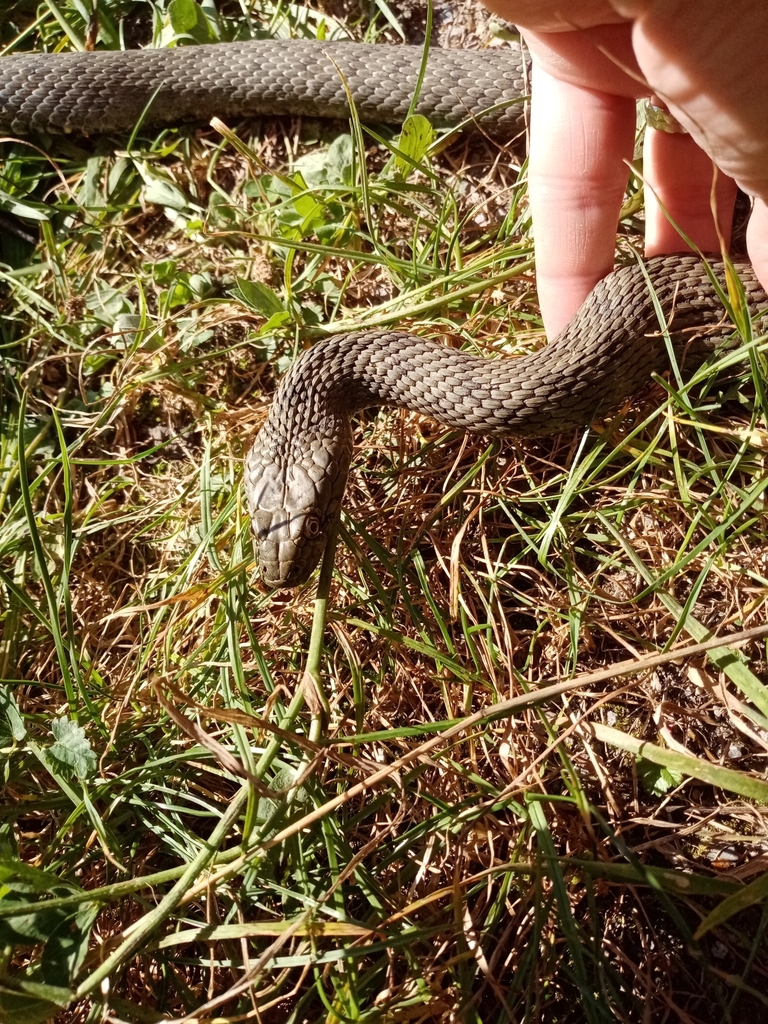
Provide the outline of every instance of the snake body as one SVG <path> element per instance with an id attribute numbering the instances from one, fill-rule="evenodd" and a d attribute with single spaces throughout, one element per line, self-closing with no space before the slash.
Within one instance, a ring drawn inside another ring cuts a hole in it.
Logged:
<path id="1" fill-rule="evenodd" d="M 131 130 L 140 122 L 148 127 L 172 126 L 184 122 L 267 114 L 298 114 L 321 117 L 348 117 L 348 88 L 362 121 L 400 124 L 407 114 L 418 83 L 423 52 L 420 47 L 292 40 L 254 40 L 243 42 L 158 49 L 52 54 L 19 54 L 0 59 L 0 131 L 26 134 L 37 131 L 86 135 Z M 473 120 L 485 131 L 510 140 L 524 128 L 522 99 L 526 94 L 527 67 L 517 43 L 501 50 L 430 50 L 415 112 L 428 117 L 435 127 L 452 127 Z"/>
<path id="2" fill-rule="evenodd" d="M 323 340 L 301 356 L 282 381 L 266 421 L 246 459 L 245 482 L 264 580 L 269 584 L 295 586 L 307 579 L 320 557 L 339 512 L 352 451 L 351 415 L 370 405 L 398 406 L 426 414 L 449 426 L 487 435 L 546 435 L 589 423 L 596 414 L 618 403 L 669 363 L 658 315 L 669 321 L 678 358 L 693 367 L 729 334 L 721 302 L 703 263 L 691 255 L 659 259 L 617 270 L 597 286 L 567 328 L 543 352 L 517 359 L 485 360 L 400 331 L 366 331 Z M 264 40 L 173 49 L 60 54 L 22 54 L 0 59 L 0 131 L 94 134 L 133 129 L 139 123 L 153 127 L 245 115 L 280 114 L 345 117 L 349 110 L 348 89 L 361 120 L 398 123 L 407 115 L 415 89 L 420 89 L 417 109 L 440 128 L 472 123 L 507 140 L 522 131 L 528 69 L 518 46 L 486 51 L 432 51 L 420 82 L 422 51 L 417 47 Z M 768 300 L 748 264 L 738 266 L 752 313 L 765 309 Z M 710 270 L 723 281 L 723 265 L 714 262 Z"/>
<path id="3" fill-rule="evenodd" d="M 489 436 L 543 436 L 589 424 L 596 414 L 615 406 L 649 380 L 651 373 L 670 366 L 659 314 L 668 325 L 677 358 L 688 369 L 695 368 L 733 333 L 705 264 L 695 255 L 656 258 L 617 270 L 599 283 L 566 328 L 542 351 L 518 358 L 483 359 L 401 331 L 366 331 L 323 340 L 301 356 L 281 382 L 267 419 L 245 461 L 245 485 L 258 546 L 262 577 L 271 586 L 297 586 L 308 578 L 321 556 L 340 508 L 352 451 L 351 414 L 368 407 L 381 405 L 405 408 L 429 416 L 447 426 Z M 748 264 L 737 264 L 751 312 L 758 315 L 768 307 L 768 298 Z M 723 263 L 713 261 L 709 268 L 725 288 Z"/>

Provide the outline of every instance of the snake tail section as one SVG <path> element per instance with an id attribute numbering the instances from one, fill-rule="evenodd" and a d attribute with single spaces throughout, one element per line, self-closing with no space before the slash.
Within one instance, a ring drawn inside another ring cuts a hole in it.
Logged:
<path id="1" fill-rule="evenodd" d="M 50 54 L 17 54 L 0 59 L 0 132 L 23 134 L 38 131 L 87 135 L 130 130 L 140 123 L 155 128 L 187 122 L 207 123 L 210 119 L 262 115 L 300 115 L 345 118 L 349 115 L 348 87 L 362 121 L 402 124 L 417 87 L 423 52 L 421 47 L 376 45 L 342 42 L 323 43 L 298 40 L 254 40 L 242 42 L 141 50 Z M 485 131 L 508 142 L 524 130 L 523 100 L 528 92 L 527 66 L 518 43 L 487 50 L 431 50 L 416 109 L 440 129 L 473 120 Z"/>
<path id="2" fill-rule="evenodd" d="M 541 351 L 518 358 L 486 359 L 396 330 L 366 331 L 325 339 L 301 355 L 280 384 L 266 422 L 245 461 L 245 483 L 264 580 L 272 586 L 296 586 L 304 582 L 315 568 L 340 508 L 352 451 L 351 415 L 367 407 L 384 405 L 408 409 L 428 416 L 449 427 L 491 436 L 544 436 L 588 425 L 595 416 L 612 408 L 670 365 L 664 335 L 652 297 L 655 292 L 679 362 L 689 371 L 734 334 L 706 268 L 696 255 L 659 257 L 617 270 L 599 283 L 562 333 Z M 737 265 L 752 313 L 766 312 L 768 299 L 748 263 Z M 723 263 L 711 262 L 711 271 L 724 283 Z"/>

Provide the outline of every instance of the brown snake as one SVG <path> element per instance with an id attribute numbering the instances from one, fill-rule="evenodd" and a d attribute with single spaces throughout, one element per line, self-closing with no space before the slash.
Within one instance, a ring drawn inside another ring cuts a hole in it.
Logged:
<path id="1" fill-rule="evenodd" d="M 371 405 L 401 406 L 430 416 L 446 425 L 480 434 L 540 436 L 588 424 L 595 415 L 615 405 L 669 364 L 658 311 L 668 323 L 678 359 L 694 367 L 731 334 L 719 296 L 701 259 L 687 255 L 658 258 L 616 270 L 597 286 L 565 330 L 541 352 L 517 359 L 485 360 L 400 331 L 367 331 L 325 339 L 301 356 L 279 386 L 267 420 L 245 461 L 245 482 L 264 580 L 271 585 L 295 586 L 305 581 L 316 565 L 338 516 L 352 451 L 351 415 Z M 0 131 L 97 133 L 220 117 L 274 113 L 347 116 L 347 85 L 362 120 L 401 122 L 419 80 L 420 48 L 264 40 L 252 42 L 138 51 L 50 55 L 26 54 L 0 59 Z M 483 130 L 509 139 L 520 131 L 527 72 L 518 46 L 488 51 L 431 51 L 416 109 L 439 127 L 478 122 Z M 747 263 L 737 265 L 752 314 L 768 307 L 768 299 Z M 723 267 L 716 260 L 710 268 L 722 283 Z"/>
<path id="2" fill-rule="evenodd" d="M 616 270 L 598 284 L 565 329 L 540 352 L 513 359 L 484 359 L 397 330 L 354 333 L 326 339 L 301 355 L 280 384 L 267 419 L 245 461 L 245 485 L 258 544 L 262 576 L 269 585 L 296 586 L 306 580 L 320 558 L 339 511 L 352 451 L 351 414 L 366 407 L 382 405 L 411 409 L 451 427 L 489 436 L 543 436 L 589 424 L 598 413 L 609 410 L 649 380 L 651 373 L 669 368 L 668 354 L 651 292 L 653 288 L 679 360 L 690 370 L 734 333 L 702 260 L 691 254 L 656 258 Z M 736 264 L 753 314 L 768 306 L 768 299 L 749 264 Z M 710 267 L 723 284 L 723 264 L 716 261 Z"/>

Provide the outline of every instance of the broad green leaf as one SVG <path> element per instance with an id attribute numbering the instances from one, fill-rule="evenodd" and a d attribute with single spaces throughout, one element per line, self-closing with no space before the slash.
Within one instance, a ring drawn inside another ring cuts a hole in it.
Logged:
<path id="1" fill-rule="evenodd" d="M 150 178 L 145 175 L 146 184 L 144 190 L 144 197 L 147 203 L 153 204 L 169 208 L 176 211 L 187 211 L 190 207 L 189 201 L 182 191 L 169 182 L 160 178 Z"/>
<path id="2" fill-rule="evenodd" d="M 6 720 L 0 719 L 0 751 L 4 748 L 8 748 L 12 746 L 14 739 L 10 726 Z"/>
<path id="3" fill-rule="evenodd" d="M 157 261 L 156 263 L 143 263 L 142 269 L 145 273 L 150 274 L 155 282 L 162 285 L 167 285 L 171 283 L 178 274 L 177 266 L 175 261 L 171 259 Z"/>
<path id="4" fill-rule="evenodd" d="M 0 884 L 7 890 L 12 890 L 16 892 L 48 892 L 60 888 L 64 885 L 76 892 L 74 888 L 63 883 L 53 874 L 42 869 L 30 866 L 13 857 L 1 857 L 0 862 Z"/>
<path id="5" fill-rule="evenodd" d="M 48 756 L 64 774 L 73 775 L 81 779 L 89 778 L 96 770 L 97 760 L 83 729 L 77 724 L 66 718 L 60 718 L 53 721 L 52 731 L 56 741 L 47 751 Z"/>
<path id="6" fill-rule="evenodd" d="M 313 186 L 334 185 L 351 185 L 353 180 L 354 160 L 354 150 L 351 137 L 348 133 L 336 137 L 326 150 L 313 151 L 300 157 L 294 164 L 294 179 Z"/>
<path id="7" fill-rule="evenodd" d="M 420 163 L 435 139 L 435 132 L 426 117 L 417 114 L 409 117 L 404 124 L 396 148 L 404 155 L 396 154 L 395 161 L 398 172 L 405 178 L 413 170 L 413 166 L 404 156 L 409 158 L 416 164 Z"/>
<path id="8" fill-rule="evenodd" d="M 188 279 L 188 285 L 196 299 L 203 299 L 213 291 L 215 286 L 215 282 L 210 273 L 206 272 L 192 273 L 187 275 Z"/>
<path id="9" fill-rule="evenodd" d="M 177 34 L 185 34 L 191 32 L 197 24 L 199 12 L 198 7 L 194 0 L 172 0 L 168 7 L 168 13 L 172 27 Z"/>
<path id="10" fill-rule="evenodd" d="M 169 289 L 161 293 L 159 300 L 159 305 L 164 315 L 167 315 L 173 309 L 186 305 L 193 300 L 193 293 L 184 279 L 177 279 Z"/>
<path id="11" fill-rule="evenodd" d="M 100 908 L 95 904 L 85 904 L 75 913 L 68 916 L 52 929 L 46 941 L 41 960 L 41 971 L 44 982 L 51 985 L 67 986 L 72 982 L 87 952 L 92 927 Z"/>
<path id="12" fill-rule="evenodd" d="M 293 201 L 294 206 L 301 218 L 301 229 L 303 233 L 309 233 L 325 223 L 325 217 L 323 207 L 315 200 L 313 196 L 307 193 L 302 195 L 296 196 Z"/>
<path id="13" fill-rule="evenodd" d="M 246 305 L 268 317 L 286 312 L 284 304 L 273 290 L 260 282 L 251 281 L 237 276 L 237 284 L 233 294 Z"/>
<path id="14" fill-rule="evenodd" d="M 9 738 L 17 742 L 21 742 L 26 736 L 26 729 L 14 697 L 9 686 L 3 686 L 0 690 L 0 714 L 3 714 L 6 720 L 8 733 Z"/>
<path id="15" fill-rule="evenodd" d="M 329 181 L 349 185 L 353 184 L 354 158 L 354 148 L 352 138 L 348 133 L 336 137 L 328 148 L 327 159 L 328 177 Z"/>
<path id="16" fill-rule="evenodd" d="M 19 945 L 28 946 L 43 943 L 63 924 L 70 915 L 65 908 L 56 908 L 46 909 L 42 903 L 38 910 L 34 910 L 35 904 L 30 902 L 30 912 L 0 919 L 0 945 Z"/>
<path id="17" fill-rule="evenodd" d="M 662 765 L 658 765 L 643 757 L 638 757 L 636 761 L 638 778 L 646 790 L 653 795 L 660 797 L 682 783 L 684 776 L 680 773 Z"/>
<path id="18" fill-rule="evenodd" d="M 113 346 L 118 349 L 127 350 L 131 348 L 137 340 L 142 332 L 142 316 L 134 313 L 122 312 L 115 317 L 113 328 L 114 335 L 112 339 Z"/>
<path id="19" fill-rule="evenodd" d="M 263 193 L 271 203 L 275 204 L 273 212 L 276 218 L 280 234 L 285 237 L 297 238 L 322 226 L 325 222 L 324 209 L 316 200 L 308 189 L 307 182 L 298 170 L 291 176 L 264 175 L 260 180 L 260 186 Z"/>
<path id="20" fill-rule="evenodd" d="M 194 0 L 171 0 L 168 9 L 170 26 L 175 36 L 190 36 L 198 42 L 203 43 L 211 41 L 214 37 L 208 20 L 202 7 Z M 163 33 L 168 42 L 172 40 L 167 38 L 167 33 Z"/>
<path id="21" fill-rule="evenodd" d="M 95 317 L 104 323 L 111 326 L 120 314 L 132 314 L 134 310 L 133 305 L 123 292 L 116 289 L 105 281 L 97 279 L 93 283 L 90 293 L 86 301 L 87 308 L 92 311 Z"/>
<path id="22" fill-rule="evenodd" d="M 259 330 L 258 334 L 265 333 L 270 333 L 278 328 L 283 327 L 291 322 L 291 315 L 287 310 L 283 310 L 270 316 L 263 326 Z"/>
<path id="23" fill-rule="evenodd" d="M 68 1005 L 72 998 L 72 992 L 68 989 L 29 982 L 21 982 L 17 988 L 12 988 L 8 982 L 0 982 L 0 1021 L 14 1022 L 12 1024 L 42 1024 L 50 1019 L 62 1008 Z"/>

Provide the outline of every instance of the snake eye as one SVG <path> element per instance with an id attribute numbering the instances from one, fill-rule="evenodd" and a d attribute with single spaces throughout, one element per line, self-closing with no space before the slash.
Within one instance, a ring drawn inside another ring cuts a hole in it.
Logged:
<path id="1" fill-rule="evenodd" d="M 305 518 L 302 531 L 305 537 L 312 539 L 320 535 L 321 531 L 321 523 L 319 517 L 313 514 L 308 514 Z"/>

